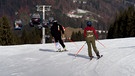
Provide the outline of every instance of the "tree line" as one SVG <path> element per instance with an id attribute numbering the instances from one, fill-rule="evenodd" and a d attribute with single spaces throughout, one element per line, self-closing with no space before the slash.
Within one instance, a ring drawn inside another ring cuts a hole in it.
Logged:
<path id="1" fill-rule="evenodd" d="M 1 19 L 0 17 L 0 45 L 8 45 L 15 44 L 15 40 L 12 32 L 10 28 L 8 19 L 6 17 L 2 17 Z"/>
<path id="2" fill-rule="evenodd" d="M 130 6 L 129 8 L 125 10 L 120 12 L 116 17 L 116 18 L 112 24 L 111 24 L 109 29 L 107 38 L 109 39 L 118 38 L 133 37 L 135 37 L 135 7 L 134 6 Z"/>
<path id="3" fill-rule="evenodd" d="M 4 16 L 0 18 L 0 45 L 9 45 L 24 44 L 34 44 L 41 43 L 41 30 L 40 30 L 36 28 L 30 28 L 30 26 L 26 25 L 24 26 L 22 30 L 15 30 L 12 28 L 8 19 L 6 16 Z"/>
<path id="4" fill-rule="evenodd" d="M 78 32 L 72 32 L 71 39 L 71 40 L 76 41 L 83 41 L 84 39 L 84 37 L 83 32 L 82 34 L 79 30 Z"/>

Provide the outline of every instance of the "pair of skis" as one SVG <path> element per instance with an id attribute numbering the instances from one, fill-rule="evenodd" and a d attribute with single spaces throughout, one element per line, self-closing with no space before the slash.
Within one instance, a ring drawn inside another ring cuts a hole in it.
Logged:
<path id="1" fill-rule="evenodd" d="M 67 50 L 58 50 L 55 52 L 65 52 L 69 50 Z"/>
<path id="2" fill-rule="evenodd" d="M 93 57 L 89 59 L 92 60 L 94 58 L 98 59 L 97 60 L 103 57 L 103 55 L 100 55 L 100 57 Z"/>

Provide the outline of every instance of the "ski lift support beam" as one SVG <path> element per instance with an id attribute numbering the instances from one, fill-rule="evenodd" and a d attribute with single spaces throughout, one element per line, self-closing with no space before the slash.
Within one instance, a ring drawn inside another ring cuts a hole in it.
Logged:
<path id="1" fill-rule="evenodd" d="M 43 21 L 45 21 L 45 13 L 46 11 L 50 11 L 51 6 L 49 5 L 37 5 L 36 8 L 37 6 L 37 11 L 42 11 L 43 13 Z M 45 36 L 45 27 L 42 27 L 42 44 L 43 44 L 47 43 L 44 41 L 46 41 Z"/>

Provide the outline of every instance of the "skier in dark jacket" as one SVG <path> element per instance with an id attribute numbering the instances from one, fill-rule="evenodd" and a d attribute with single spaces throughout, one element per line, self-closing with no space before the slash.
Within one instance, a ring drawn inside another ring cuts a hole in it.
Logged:
<path id="1" fill-rule="evenodd" d="M 53 24 L 51 28 L 51 33 L 54 38 L 56 46 L 59 52 L 60 51 L 66 51 L 65 44 L 64 45 L 63 41 L 61 37 L 61 33 L 63 37 L 64 35 L 64 31 L 63 27 L 59 24 L 58 25 L 57 20 L 54 20 Z M 59 43 L 60 43 L 63 48 L 63 50 L 61 50 Z"/>
<path id="2" fill-rule="evenodd" d="M 97 41 L 98 37 L 98 36 L 94 27 L 92 27 L 92 23 L 93 22 L 89 21 L 87 22 L 87 26 L 84 30 L 84 35 L 88 48 L 88 54 L 90 58 L 91 61 L 93 57 L 91 47 L 92 44 L 93 49 L 96 54 L 96 55 L 98 58 L 99 59 L 100 58 L 99 51 L 98 52 L 95 42 L 96 39 Z"/>

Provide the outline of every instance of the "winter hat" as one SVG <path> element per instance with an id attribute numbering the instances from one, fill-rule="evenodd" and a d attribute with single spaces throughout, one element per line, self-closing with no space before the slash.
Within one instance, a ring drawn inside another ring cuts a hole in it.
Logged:
<path id="1" fill-rule="evenodd" d="M 53 23 L 55 25 L 57 25 L 57 20 L 54 20 Z"/>
<path id="2" fill-rule="evenodd" d="M 92 22 L 90 21 L 88 21 L 87 24 L 87 26 L 92 26 Z"/>
<path id="3" fill-rule="evenodd" d="M 52 21 L 55 23 L 57 23 L 57 20 Z"/>

